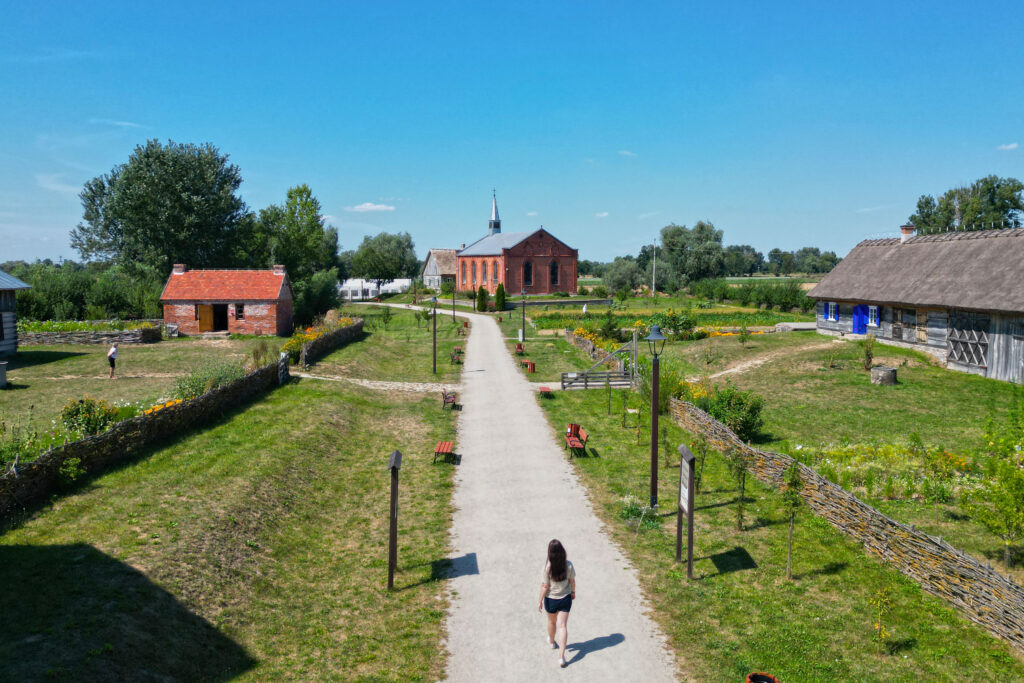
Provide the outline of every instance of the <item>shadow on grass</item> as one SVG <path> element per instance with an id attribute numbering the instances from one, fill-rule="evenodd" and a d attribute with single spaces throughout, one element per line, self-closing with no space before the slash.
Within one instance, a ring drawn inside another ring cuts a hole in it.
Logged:
<path id="1" fill-rule="evenodd" d="M 756 569 L 758 566 L 752 557 L 746 549 L 742 547 L 737 547 L 730 550 L 700 558 L 695 558 L 695 562 L 700 560 L 711 559 L 718 573 L 710 576 L 720 575 L 750 569 Z"/>
<path id="2" fill-rule="evenodd" d="M 7 358 L 9 372 L 15 370 L 46 364 L 77 356 L 89 355 L 85 352 L 74 352 L 50 350 L 40 351 L 33 351 L 19 350 L 16 354 Z"/>
<path id="3" fill-rule="evenodd" d="M 7 587 L 0 596 L 0 680 L 42 680 L 46 678 L 85 680 L 134 680 L 138 679 L 227 681 L 251 669 L 257 662 L 240 646 L 133 568 L 87 544 L 31 546 L 27 545 L 0 546 L 0 585 Z"/>
<path id="4" fill-rule="evenodd" d="M 823 567 L 799 574 L 794 575 L 794 579 L 798 580 L 807 578 L 811 578 L 819 576 L 826 576 L 837 575 L 849 567 L 849 563 L 845 562 L 832 562 L 827 564 Z"/>
<path id="5" fill-rule="evenodd" d="M 607 636 L 598 637 L 578 643 L 567 644 L 566 649 L 568 651 L 575 652 L 575 656 L 567 662 L 567 666 L 575 664 L 584 658 L 587 654 L 618 645 L 626 640 L 622 633 L 615 633 Z"/>
<path id="6" fill-rule="evenodd" d="M 895 655 L 915 648 L 917 644 L 916 638 L 905 638 L 899 640 L 893 641 L 886 644 L 886 651 L 891 655 Z"/>

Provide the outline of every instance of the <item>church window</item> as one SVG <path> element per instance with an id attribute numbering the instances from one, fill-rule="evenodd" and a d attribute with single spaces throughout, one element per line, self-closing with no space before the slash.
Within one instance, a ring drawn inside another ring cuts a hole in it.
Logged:
<path id="1" fill-rule="evenodd" d="M 557 286 L 559 283 L 559 265 L 557 261 L 553 261 L 549 266 L 550 280 L 550 284 L 553 286 Z"/>
<path id="2" fill-rule="evenodd" d="M 461 268 L 461 275 L 462 285 L 465 286 L 466 284 L 466 263 L 462 261 Z"/>
<path id="3" fill-rule="evenodd" d="M 498 284 L 498 263 L 495 259 L 492 264 L 492 280 L 493 284 Z"/>
<path id="4" fill-rule="evenodd" d="M 524 286 L 533 286 L 533 270 L 531 262 L 528 261 L 524 263 L 523 272 L 523 280 Z"/>
<path id="5" fill-rule="evenodd" d="M 474 261 L 471 265 L 472 284 L 476 286 L 477 278 L 477 265 Z"/>

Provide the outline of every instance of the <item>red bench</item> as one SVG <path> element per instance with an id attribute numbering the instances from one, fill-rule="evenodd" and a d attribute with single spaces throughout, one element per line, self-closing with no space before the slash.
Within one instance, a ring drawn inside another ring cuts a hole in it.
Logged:
<path id="1" fill-rule="evenodd" d="M 524 367 L 526 367 L 528 373 L 535 373 L 535 362 L 531 360 L 523 359 L 521 362 Z"/>
<path id="2" fill-rule="evenodd" d="M 446 405 L 451 405 L 454 411 L 457 400 L 457 396 L 456 392 L 447 392 L 446 390 L 442 390 L 442 410 Z"/>
<path id="3" fill-rule="evenodd" d="M 566 448 L 570 451 L 570 455 L 586 455 L 586 444 L 589 438 L 587 432 L 578 424 L 570 423 L 567 427 L 567 432 L 565 436 L 565 440 Z"/>
<path id="4" fill-rule="evenodd" d="M 552 394 L 550 387 L 546 386 L 540 386 L 539 389 L 539 393 L 542 397 L 547 398 L 551 398 Z"/>
<path id="5" fill-rule="evenodd" d="M 515 353 L 518 355 L 523 355 L 525 352 L 523 343 L 516 343 L 515 348 Z"/>
<path id="6" fill-rule="evenodd" d="M 435 447 L 433 462 L 436 463 L 437 457 L 443 455 L 446 459 L 454 457 L 453 442 L 449 441 L 440 441 Z"/>

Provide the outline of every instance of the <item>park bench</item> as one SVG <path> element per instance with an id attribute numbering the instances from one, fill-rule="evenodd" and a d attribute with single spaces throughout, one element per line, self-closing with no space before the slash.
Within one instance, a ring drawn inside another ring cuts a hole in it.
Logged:
<path id="1" fill-rule="evenodd" d="M 441 441 L 436 444 L 434 454 L 433 462 L 436 463 L 438 456 L 442 456 L 446 459 L 454 459 L 453 441 Z"/>
<path id="2" fill-rule="evenodd" d="M 462 354 L 463 350 L 462 346 L 457 345 L 453 347 L 453 351 L 457 354 Z"/>
<path id="3" fill-rule="evenodd" d="M 454 350 L 450 352 L 450 364 L 462 364 L 462 359 L 461 354 L 457 353 Z"/>
<path id="4" fill-rule="evenodd" d="M 453 391 L 454 392 L 447 392 L 446 390 L 442 390 L 442 410 L 445 406 L 450 405 L 454 408 L 457 403 L 457 393 Z"/>
<path id="5" fill-rule="evenodd" d="M 540 386 L 539 389 L 539 394 L 544 398 L 552 398 L 552 393 L 550 387 L 546 386 Z"/>
<path id="6" fill-rule="evenodd" d="M 587 433 L 579 424 L 571 423 L 567 427 L 567 432 L 565 436 L 565 444 L 571 455 L 586 455 L 586 444 L 589 438 Z"/>
<path id="7" fill-rule="evenodd" d="M 457 327 L 456 330 L 458 336 L 461 336 L 465 334 L 465 328 L 461 327 Z"/>
<path id="8" fill-rule="evenodd" d="M 523 343 L 519 343 L 517 342 L 515 346 L 515 353 L 518 355 L 522 355 L 526 352 L 525 351 Z"/>
<path id="9" fill-rule="evenodd" d="M 526 367 L 528 373 L 535 373 L 535 362 L 524 358 L 521 362 L 524 367 Z"/>

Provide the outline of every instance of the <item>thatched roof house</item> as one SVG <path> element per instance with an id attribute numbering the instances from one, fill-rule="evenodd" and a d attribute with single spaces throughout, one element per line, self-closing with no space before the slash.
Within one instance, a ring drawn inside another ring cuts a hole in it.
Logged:
<path id="1" fill-rule="evenodd" d="M 434 248 L 430 249 L 422 267 L 421 276 L 425 286 L 430 288 L 439 289 L 444 281 L 454 282 L 456 277 L 456 261 L 457 249 L 450 249 Z"/>
<path id="2" fill-rule="evenodd" d="M 861 241 L 808 295 L 817 300 L 818 331 L 840 334 L 874 334 L 879 341 L 915 346 L 945 360 L 949 366 L 982 375 L 1019 382 L 1024 381 L 1024 228 L 914 236 L 912 226 L 903 226 L 900 238 Z"/>

